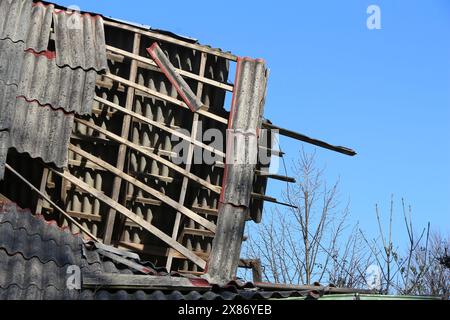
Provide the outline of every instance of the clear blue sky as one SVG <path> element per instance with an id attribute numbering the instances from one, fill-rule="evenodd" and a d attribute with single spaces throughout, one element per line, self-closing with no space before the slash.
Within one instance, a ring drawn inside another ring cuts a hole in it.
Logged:
<path id="1" fill-rule="evenodd" d="M 199 39 L 202 43 L 229 50 L 238 55 L 265 58 L 271 70 L 266 109 L 266 116 L 276 124 L 337 144 L 349 146 L 357 150 L 359 155 L 354 159 L 327 151 L 318 150 L 319 165 L 327 166 L 327 178 L 331 181 L 340 176 L 342 200 L 351 199 L 352 221 L 359 220 L 365 230 L 374 231 L 374 205 L 379 202 L 386 215 L 391 194 L 397 196 L 397 209 L 403 196 L 413 207 L 417 227 L 425 224 L 429 221 L 446 234 L 450 233 L 450 36 L 450 0 L 358 0 L 336 1 L 332 0 L 288 1 L 241 1 L 230 0 L 226 2 L 204 1 L 157 1 L 139 0 L 119 1 L 59 0 L 62 5 L 78 5 L 82 10 L 99 12 L 105 15 L 150 25 L 155 28 L 165 29 Z M 366 26 L 367 7 L 372 4 L 380 5 L 382 15 L 382 30 L 368 30 Z M 282 139 L 282 147 L 288 154 L 287 163 L 293 162 L 302 143 Z M 278 197 L 283 185 L 273 184 L 268 192 Z M 398 228 L 396 233 L 403 233 L 403 228 Z M 397 222 L 401 223 L 399 210 Z"/>

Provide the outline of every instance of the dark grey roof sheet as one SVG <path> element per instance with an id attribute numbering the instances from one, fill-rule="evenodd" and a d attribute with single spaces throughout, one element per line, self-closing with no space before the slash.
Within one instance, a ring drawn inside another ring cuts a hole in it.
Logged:
<path id="1" fill-rule="evenodd" d="M 46 162 L 52 162 L 61 168 L 67 165 L 67 148 L 74 121 L 74 114 L 91 114 L 97 76 L 97 71 L 105 71 L 107 66 L 103 20 L 100 16 L 83 15 L 55 9 L 54 5 L 28 0 L 0 0 L 0 130 L 8 130 L 10 135 L 10 145 L 19 151 L 28 153 L 34 158 L 41 158 Z M 54 23 L 56 52 L 48 52 L 52 22 Z"/>
<path id="2" fill-rule="evenodd" d="M 248 285 L 244 286 L 233 284 L 224 288 L 216 287 L 208 291 L 198 291 L 194 290 L 189 292 L 150 290 L 107 290 L 100 288 L 96 290 L 80 290 L 70 291 L 66 289 L 67 267 L 73 265 L 80 266 L 82 274 L 103 273 L 111 273 L 134 274 L 131 270 L 104 259 L 95 251 L 83 249 L 84 244 L 81 237 L 70 234 L 68 230 L 61 229 L 54 223 L 49 223 L 41 216 L 34 216 L 28 211 L 22 210 L 12 203 L 0 203 L 0 299 L 15 300 L 112 300 L 259 300 L 302 296 L 303 292 L 268 292 L 260 291 L 255 288 L 247 289 Z"/>
<path id="3" fill-rule="evenodd" d="M 95 85 L 98 74 L 94 70 L 86 71 L 79 69 L 74 70 L 69 67 L 61 68 L 57 66 L 54 58 L 41 54 L 35 54 L 31 52 L 25 52 L 22 65 L 22 76 L 19 84 L 18 91 L 19 96 L 23 96 L 30 100 L 36 100 L 42 105 L 49 105 L 54 109 L 63 109 L 67 112 L 74 112 L 78 114 L 90 114 L 92 111 L 93 100 L 95 95 Z"/>
<path id="4" fill-rule="evenodd" d="M 89 14 L 82 14 L 74 12 L 69 14 L 61 10 L 56 10 L 54 14 L 54 21 L 55 37 L 57 65 L 61 67 L 68 66 L 72 68 L 81 68 L 85 70 L 95 70 L 99 72 L 107 70 L 107 61 L 103 20 L 102 16 L 92 16 Z"/>
<path id="5" fill-rule="evenodd" d="M 23 98 L 17 98 L 15 101 L 15 107 L 11 109 L 9 130 L 10 136 L 10 146 L 15 148 L 21 153 L 27 153 L 34 158 L 40 158 L 45 162 L 50 163 L 54 163 L 59 167 L 63 167 L 67 166 L 68 152 L 68 146 L 73 125 L 74 125 L 74 114 L 68 114 L 61 110 L 54 110 L 50 107 L 46 106 L 42 106 L 33 101 L 29 102 Z"/>
<path id="6" fill-rule="evenodd" d="M 55 109 L 63 109 L 67 112 L 74 112 L 78 114 L 90 114 L 92 111 L 92 106 L 95 93 L 95 83 L 98 75 L 95 70 L 85 71 L 82 69 L 73 69 L 69 67 L 60 68 L 56 64 L 55 56 L 47 51 L 39 54 L 30 50 L 24 51 L 24 47 L 23 43 L 13 43 L 10 39 L 0 40 L 0 82 L 10 85 L 14 84 L 18 86 L 17 95 L 25 97 L 29 100 L 35 100 L 42 105 L 48 105 Z"/>
<path id="7" fill-rule="evenodd" d="M 47 49 L 50 35 L 49 31 L 51 26 L 54 7 L 53 5 L 45 6 L 40 3 L 34 4 L 32 0 L 0 0 L 0 39 L 9 39 L 15 42 L 20 42 L 24 44 L 26 48 L 31 48 L 39 52 Z"/>

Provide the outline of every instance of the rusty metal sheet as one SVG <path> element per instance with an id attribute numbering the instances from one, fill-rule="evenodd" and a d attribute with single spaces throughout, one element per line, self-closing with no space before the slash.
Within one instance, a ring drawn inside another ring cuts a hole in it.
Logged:
<path id="1" fill-rule="evenodd" d="M 107 63 L 104 28 L 103 19 L 101 16 L 94 16 L 87 14 L 82 14 L 75 12 L 71 13 L 61 10 L 56 10 L 53 15 L 54 19 L 55 40 L 57 61 L 57 65 L 61 67 L 68 66 L 74 69 L 79 68 L 86 70 L 95 70 L 99 72 L 107 70 Z"/>
<path id="2" fill-rule="evenodd" d="M 34 3 L 30 0 L 0 0 L 0 39 L 9 39 L 15 42 L 23 42 L 26 48 L 31 48 L 39 52 L 47 49 L 49 44 L 51 23 L 52 23 L 52 14 L 54 9 L 54 5 L 45 5 L 41 3 Z"/>
<path id="3" fill-rule="evenodd" d="M 22 76 L 18 88 L 18 95 L 24 97 L 30 101 L 36 100 L 42 105 L 48 105 L 55 109 L 62 109 L 67 112 L 74 112 L 78 114 L 90 114 L 92 111 L 93 100 L 95 95 L 95 83 L 97 78 L 97 74 L 95 70 L 87 71 L 80 69 L 72 69 L 68 67 L 61 68 L 56 65 L 56 61 L 53 55 L 45 54 L 37 54 L 29 51 L 24 53 L 24 57 L 22 67 Z"/>
<path id="4" fill-rule="evenodd" d="M 148 52 L 160 68 L 171 83 L 175 88 L 180 96 L 183 100 L 194 113 L 204 107 L 202 102 L 196 95 L 192 90 L 187 83 L 183 78 L 177 71 L 163 51 L 162 51 L 157 42 L 155 42 L 151 47 L 147 49 Z"/>
<path id="5" fill-rule="evenodd" d="M 4 176 L 5 166 L 6 161 L 7 159 L 7 155 L 9 148 L 9 133 L 6 131 L 0 131 L 0 180 L 2 180 Z"/>
<path id="6" fill-rule="evenodd" d="M 50 163 L 54 163 L 59 167 L 67 167 L 68 147 L 70 136 L 74 122 L 74 114 L 68 114 L 61 110 L 54 110 L 50 107 L 44 107 L 35 102 L 29 102 L 22 98 L 17 98 L 14 110 L 11 117 L 11 122 L 9 130 L 10 134 L 11 147 L 15 147 L 19 153 L 28 153 L 33 158 L 40 158 L 45 162 Z"/>

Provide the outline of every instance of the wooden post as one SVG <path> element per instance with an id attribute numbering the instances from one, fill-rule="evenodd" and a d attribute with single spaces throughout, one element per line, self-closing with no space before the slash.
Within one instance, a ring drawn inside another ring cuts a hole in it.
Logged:
<path id="1" fill-rule="evenodd" d="M 227 283 L 235 278 L 240 259 L 240 254 L 244 233 L 246 218 L 248 214 L 251 198 L 257 160 L 259 130 L 261 127 L 266 93 L 267 79 L 267 70 L 262 60 L 253 60 L 246 58 L 239 58 L 237 66 L 236 79 L 227 137 L 227 160 L 222 190 L 216 234 L 207 267 L 207 273 L 206 278 L 212 283 L 222 285 Z"/>
<path id="2" fill-rule="evenodd" d="M 104 235 L 104 244 L 111 245 L 114 227 L 116 217 L 116 211 L 112 207 L 108 213 L 105 232 Z M 126 155 L 128 149 L 126 145 L 122 144 L 119 147 L 117 162 L 116 167 L 118 170 L 123 171 L 125 164 Z M 122 177 L 116 176 L 113 183 L 112 196 L 111 195 L 112 200 L 118 202 L 122 185 Z M 128 140 L 132 117 L 126 114 L 125 113 L 123 121 L 121 137 Z M 132 111 L 135 95 L 135 89 L 131 87 L 128 87 L 125 108 Z M 136 60 L 132 60 L 130 70 L 129 81 L 135 82 L 137 77 L 137 69 L 138 65 Z M 134 37 L 133 49 L 133 53 L 139 55 L 141 35 L 136 33 Z"/>

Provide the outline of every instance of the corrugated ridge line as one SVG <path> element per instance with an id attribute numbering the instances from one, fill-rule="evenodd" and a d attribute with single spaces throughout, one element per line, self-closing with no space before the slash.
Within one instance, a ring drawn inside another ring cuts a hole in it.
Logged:
<path id="1" fill-rule="evenodd" d="M 108 67 L 107 62 L 103 18 L 100 16 L 93 16 L 85 14 L 74 13 L 70 14 L 64 11 L 59 11 L 53 13 L 57 59 L 57 65 L 61 67 L 68 66 L 72 68 L 76 68 L 80 67 L 85 70 L 94 70 L 98 72 L 104 72 Z"/>
<path id="2" fill-rule="evenodd" d="M 22 43 L 14 43 L 9 40 L 0 40 L 0 81 L 8 85 L 18 85 L 17 95 L 25 97 L 30 102 L 34 100 L 42 106 L 45 105 L 51 106 L 54 110 L 63 109 L 67 112 L 74 112 L 80 114 L 90 114 L 92 111 L 92 106 L 95 93 L 95 84 L 98 74 L 94 71 L 85 71 L 81 69 L 72 69 L 68 67 L 62 68 L 58 67 L 54 58 L 54 54 L 48 51 L 37 53 L 32 50 L 28 50 L 24 51 L 24 47 Z"/>
<path id="3" fill-rule="evenodd" d="M 6 251 L 10 255 L 21 254 L 25 259 L 29 260 L 33 258 L 36 258 L 44 264 L 51 262 L 54 262 L 59 267 L 78 264 L 73 248 L 69 245 L 59 245 L 53 240 L 47 241 L 43 241 L 39 235 L 30 236 L 25 229 L 14 229 L 10 223 L 7 223 L 0 225 L 0 248 Z"/>
<path id="4" fill-rule="evenodd" d="M 54 9 L 53 5 L 44 6 L 42 3 L 34 3 L 30 0 L 0 0 L 0 39 L 10 39 L 14 42 L 22 42 L 26 48 L 31 48 L 39 52 L 47 49 L 50 37 L 50 31 L 52 20 L 52 16 Z"/>
<path id="5" fill-rule="evenodd" d="M 0 248 L 0 266 L 2 271 L 0 274 L 0 287 L 6 289 L 12 285 L 16 285 L 22 289 L 27 289 L 30 285 L 34 285 L 42 289 L 43 289 L 51 285 L 64 291 L 67 273 L 67 265 L 60 266 L 52 260 L 45 262 L 42 261 L 37 257 L 26 258 L 21 252 L 13 254 L 9 254 L 4 248 Z"/>
<path id="6" fill-rule="evenodd" d="M 48 57 L 44 54 L 37 54 L 30 52 L 25 52 L 22 68 L 22 75 L 18 90 L 18 95 L 26 97 L 28 101 L 35 100 L 41 105 L 46 105 L 51 106 L 54 110 L 61 109 L 67 112 L 73 112 L 84 115 L 92 112 L 93 101 L 95 94 L 95 84 L 98 74 L 94 71 L 85 71 L 81 69 L 74 70 L 68 67 L 61 68 L 56 65 L 56 61 Z"/>

